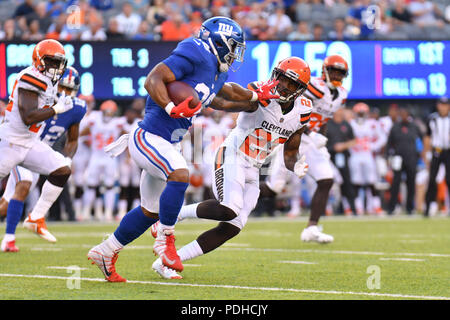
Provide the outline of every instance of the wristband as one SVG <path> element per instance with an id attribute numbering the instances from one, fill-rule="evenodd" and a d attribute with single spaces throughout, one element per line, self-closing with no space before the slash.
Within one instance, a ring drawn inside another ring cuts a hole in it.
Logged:
<path id="1" fill-rule="evenodd" d="M 252 91 L 252 98 L 249 100 L 252 102 L 254 102 L 258 100 L 258 94 L 254 91 Z"/>
<path id="2" fill-rule="evenodd" d="M 165 110 L 168 114 L 170 117 L 172 109 L 176 106 L 175 105 L 172 101 L 170 102 L 166 105 Z"/>

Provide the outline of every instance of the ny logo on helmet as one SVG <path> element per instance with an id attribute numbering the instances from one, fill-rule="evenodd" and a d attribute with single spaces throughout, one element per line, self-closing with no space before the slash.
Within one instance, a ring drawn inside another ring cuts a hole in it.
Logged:
<path id="1" fill-rule="evenodd" d="M 234 26 L 223 23 L 219 23 L 218 33 L 223 33 L 228 36 L 231 36 L 233 32 L 233 27 Z"/>

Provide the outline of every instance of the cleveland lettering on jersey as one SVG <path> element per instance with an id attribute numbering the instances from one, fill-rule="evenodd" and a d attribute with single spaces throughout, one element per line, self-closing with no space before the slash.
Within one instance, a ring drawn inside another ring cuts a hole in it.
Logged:
<path id="1" fill-rule="evenodd" d="M 292 135 L 293 131 L 292 130 L 288 130 L 279 126 L 268 122 L 264 120 L 262 123 L 262 128 L 266 129 L 267 130 L 283 136 L 288 137 L 291 135 Z"/>

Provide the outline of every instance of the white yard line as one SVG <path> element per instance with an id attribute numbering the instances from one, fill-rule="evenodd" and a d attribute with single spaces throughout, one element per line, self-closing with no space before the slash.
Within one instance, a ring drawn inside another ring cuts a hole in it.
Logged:
<path id="1" fill-rule="evenodd" d="M 218 250 L 227 250 L 252 251 L 275 252 L 286 252 L 309 253 L 336 254 L 362 255 L 387 255 L 410 256 L 418 256 L 437 257 L 441 257 L 450 258 L 450 254 L 426 253 L 406 253 L 402 252 L 398 253 L 380 252 L 364 251 L 359 251 L 337 250 L 326 250 L 304 249 L 294 249 L 272 248 L 221 248 Z"/>
<path id="2" fill-rule="evenodd" d="M 296 264 L 305 264 L 312 265 L 317 264 L 317 262 L 313 262 L 301 261 L 277 261 L 280 263 Z"/>
<path id="3" fill-rule="evenodd" d="M 387 261 L 400 261 L 423 262 L 426 260 L 424 259 L 420 259 L 404 258 L 380 258 L 380 260 Z"/>
<path id="4" fill-rule="evenodd" d="M 81 268 L 77 266 L 66 266 L 68 267 L 60 266 L 47 266 L 46 269 L 54 269 L 58 270 L 59 269 L 64 270 L 73 269 L 75 267 L 79 270 L 88 270 L 88 268 Z"/>
<path id="5" fill-rule="evenodd" d="M 127 283 L 130 284 L 158 285 L 173 286 L 196 287 L 216 288 L 261 291 L 277 291 L 284 292 L 305 293 L 339 295 L 354 295 L 378 297 L 400 298 L 411 299 L 419 299 L 442 300 L 450 300 L 450 297 L 438 296 L 433 296 L 411 295 L 386 293 L 368 292 L 339 291 L 331 290 L 322 290 L 302 289 L 288 288 L 266 287 L 252 287 L 246 286 L 224 285 L 193 284 L 188 283 L 172 282 L 144 281 L 140 281 L 128 280 Z M 0 277 L 27 278 L 42 279 L 68 280 L 69 279 L 73 280 L 72 277 L 53 276 L 43 275 L 5 274 L 0 274 Z M 95 278 L 80 278 L 81 281 L 105 282 L 105 279 Z"/>

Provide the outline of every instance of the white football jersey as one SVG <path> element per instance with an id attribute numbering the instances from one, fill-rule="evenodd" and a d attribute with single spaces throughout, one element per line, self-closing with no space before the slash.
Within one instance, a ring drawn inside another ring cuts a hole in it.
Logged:
<path id="1" fill-rule="evenodd" d="M 384 146 L 386 142 L 386 138 L 380 124 L 377 120 L 373 119 L 360 119 L 352 119 L 350 122 L 356 141 L 356 145 L 350 149 L 352 154 L 358 153 L 359 154 L 366 153 L 371 154 L 380 150 Z"/>
<path id="2" fill-rule="evenodd" d="M 239 151 L 237 152 L 257 167 L 261 167 L 267 158 L 277 146 L 284 144 L 291 135 L 306 125 L 309 121 L 312 109 L 312 101 L 300 95 L 294 102 L 293 110 L 283 115 L 280 104 L 274 100 L 270 100 L 270 103 L 265 107 L 260 104 L 257 110 L 253 112 L 241 112 L 238 117 L 236 126 L 226 139 L 223 145 L 226 147 L 232 147 Z"/>
<path id="3" fill-rule="evenodd" d="M 122 130 L 126 133 L 129 133 L 137 126 L 138 122 L 142 120 L 141 118 L 136 118 L 131 124 L 129 123 L 128 122 L 125 116 L 123 116 L 119 118 L 119 122 L 120 122 L 122 126 Z"/>
<path id="4" fill-rule="evenodd" d="M 109 121 L 105 121 L 104 117 L 102 112 L 98 111 L 99 112 L 92 112 L 90 116 L 88 126 L 90 127 L 91 147 L 91 151 L 97 155 L 102 154 L 107 155 L 103 149 L 103 148 L 108 145 L 114 141 L 119 137 L 123 130 L 123 123 L 120 118 L 116 117 L 111 118 Z"/>
<path id="5" fill-rule="evenodd" d="M 303 95 L 313 101 L 313 110 L 310 121 L 308 125 L 310 130 L 318 132 L 323 125 L 330 119 L 331 119 L 337 110 L 345 105 L 347 97 L 347 93 L 346 89 L 342 87 L 338 87 L 334 90 L 331 90 L 323 79 L 316 77 L 311 79 L 307 89 Z"/>
<path id="6" fill-rule="evenodd" d="M 52 107 L 57 100 L 56 96 L 57 92 L 58 83 L 53 84 L 51 80 L 37 70 L 34 66 L 30 66 L 22 71 L 18 74 L 12 90 L 6 110 L 4 122 L 0 126 L 0 138 L 24 147 L 30 148 L 35 140 L 38 139 L 44 127 L 44 122 L 37 123 L 30 126 L 25 125 L 21 117 L 18 104 L 18 90 L 21 88 L 38 93 L 38 107 L 39 109 Z"/>

